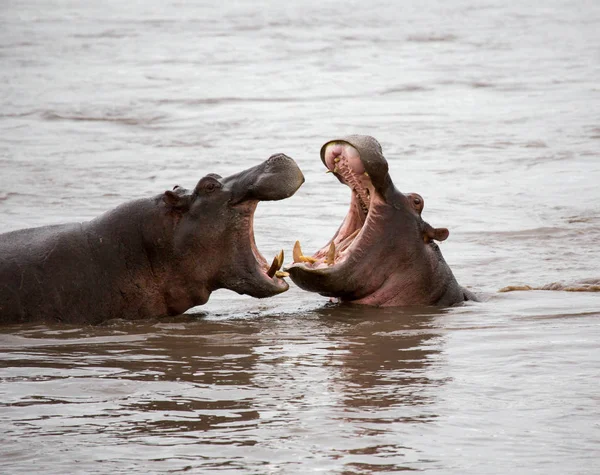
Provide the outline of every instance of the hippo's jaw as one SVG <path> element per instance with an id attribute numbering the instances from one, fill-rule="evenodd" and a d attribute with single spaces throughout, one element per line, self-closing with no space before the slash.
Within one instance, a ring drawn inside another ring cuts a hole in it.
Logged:
<path id="1" fill-rule="evenodd" d="M 254 232 L 254 215 L 259 201 L 248 201 L 236 206 L 244 217 L 241 221 L 240 238 L 237 244 L 235 257 L 237 278 L 232 279 L 228 276 L 229 281 L 226 287 L 241 294 L 246 294 L 258 298 L 269 297 L 286 291 L 290 287 L 284 279 L 287 274 L 281 271 L 284 259 L 283 250 L 278 253 L 270 263 L 259 250 L 256 244 Z"/>
<path id="2" fill-rule="evenodd" d="M 386 264 L 379 262 L 378 240 L 386 233 L 386 223 L 394 212 L 394 207 L 389 205 L 373 183 L 369 174 L 365 169 L 357 150 L 349 144 L 341 142 L 333 142 L 327 145 L 323 157 L 329 172 L 333 172 L 339 181 L 351 188 L 352 192 L 349 210 L 340 227 L 331 240 L 312 256 L 304 256 L 297 241 L 294 250 L 294 263 L 286 268 L 294 282 L 305 290 L 317 292 L 326 296 L 334 296 L 349 300 L 357 300 L 376 290 L 385 280 Z"/>
<path id="3" fill-rule="evenodd" d="M 231 219 L 231 229 L 226 233 L 227 247 L 230 251 L 229 261 L 224 264 L 216 281 L 217 288 L 227 288 L 238 293 L 260 298 L 272 296 L 286 291 L 290 287 L 283 278 L 288 275 L 280 270 L 283 264 L 283 251 L 279 252 L 272 261 L 267 261 L 258 249 L 254 235 L 254 215 L 259 201 L 270 201 L 286 199 L 294 194 L 304 181 L 304 177 L 294 160 L 282 154 L 275 154 L 259 165 L 222 180 L 223 189 L 229 194 L 228 208 Z"/>

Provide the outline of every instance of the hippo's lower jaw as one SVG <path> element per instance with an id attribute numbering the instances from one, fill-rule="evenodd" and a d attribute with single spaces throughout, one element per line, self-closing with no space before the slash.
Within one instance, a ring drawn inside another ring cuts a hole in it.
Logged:
<path id="1" fill-rule="evenodd" d="M 370 136 L 352 136 L 346 139 L 326 143 L 321 150 L 321 157 L 328 170 L 352 190 L 350 209 L 342 224 L 329 243 L 311 256 L 304 256 L 297 241 L 294 250 L 294 263 L 286 268 L 292 280 L 303 289 L 349 302 L 379 306 L 428 305 L 451 305 L 466 299 L 433 239 L 444 240 L 449 232 L 444 228 L 434 229 L 420 217 L 424 200 L 417 194 L 404 195 L 395 188 L 388 173 L 388 166 L 378 142 Z"/>
<path id="2" fill-rule="evenodd" d="M 236 206 L 246 217 L 240 233 L 237 249 L 243 252 L 233 260 L 237 267 L 228 277 L 227 288 L 236 292 L 258 298 L 265 298 L 285 292 L 289 289 L 289 285 L 283 278 L 289 274 L 281 271 L 284 259 L 284 253 L 282 249 L 274 258 L 270 264 L 259 250 L 256 244 L 254 233 L 254 214 L 259 201 L 248 201 Z M 239 277 L 231 279 L 231 276 Z"/>

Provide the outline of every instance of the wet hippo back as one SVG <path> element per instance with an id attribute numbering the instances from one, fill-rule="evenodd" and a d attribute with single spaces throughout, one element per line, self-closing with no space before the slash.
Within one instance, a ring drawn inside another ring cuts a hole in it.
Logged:
<path id="1" fill-rule="evenodd" d="M 94 269 L 91 265 L 91 255 L 81 224 L 67 224 L 61 225 L 27 229 L 0 235 L 0 318 L 4 323 L 23 322 L 30 321 L 33 314 L 42 313 L 52 320 L 63 320 L 63 309 L 76 308 L 78 312 L 87 312 L 81 307 L 82 293 L 94 292 L 96 288 L 87 289 L 87 282 L 93 279 Z M 73 291 L 66 293 L 60 291 L 70 282 L 77 284 L 72 286 Z M 69 269 L 69 275 L 65 275 L 64 269 Z"/>
<path id="2" fill-rule="evenodd" d="M 121 215 L 128 214 L 126 209 L 119 209 L 102 218 L 88 223 L 67 224 L 27 229 L 0 235 L 0 320 L 4 323 L 16 323 L 37 320 L 41 314 L 44 320 L 93 323 L 119 316 L 126 318 L 144 317 L 148 312 L 147 307 L 157 305 L 156 299 L 147 299 L 148 285 L 136 292 L 130 290 L 141 284 L 140 276 L 147 274 L 148 263 L 142 254 L 134 251 L 139 245 L 132 241 L 134 232 L 121 234 L 115 239 L 115 233 L 121 230 L 111 228 Z M 135 304 L 145 300 L 147 304 L 140 306 Z M 129 218 L 129 228 L 136 228 Z M 134 203 L 138 208 L 142 203 L 138 201 Z M 135 294 L 145 294 L 143 299 Z"/>

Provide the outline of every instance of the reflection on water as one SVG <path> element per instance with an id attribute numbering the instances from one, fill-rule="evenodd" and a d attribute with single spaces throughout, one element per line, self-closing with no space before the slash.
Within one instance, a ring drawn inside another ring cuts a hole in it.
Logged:
<path id="1" fill-rule="evenodd" d="M 168 322 L 141 324 L 113 323 L 107 326 L 82 329 L 36 327 L 3 335 L 2 370 L 3 383 L 2 412 L 9 424 L 6 434 L 15 438 L 3 449 L 14 458 L 40 444 L 59 444 L 71 437 L 78 442 L 69 445 L 85 460 L 111 464 L 112 457 L 93 453 L 93 446 L 102 445 L 130 447 L 127 463 L 145 459 L 152 452 L 154 461 L 164 457 L 164 467 L 241 467 L 256 469 L 272 457 L 283 466 L 294 465 L 298 453 L 318 459 L 348 459 L 347 465 L 357 464 L 365 468 L 360 456 L 368 456 L 370 465 L 381 456 L 390 467 L 402 466 L 407 448 L 389 435 L 390 425 L 426 423 L 437 418 L 432 406 L 436 388 L 445 382 L 430 375 L 430 367 L 438 365 L 442 339 L 434 320 L 444 312 L 429 309 L 387 310 L 326 306 L 308 314 L 241 320 L 172 319 Z M 49 467 L 61 466 L 59 454 L 44 454 L 34 463 Z"/>
<path id="2" fill-rule="evenodd" d="M 434 326 L 433 317 L 443 315 L 443 310 L 424 308 L 419 309 L 415 312 L 411 309 L 386 309 L 376 310 L 350 307 L 344 308 L 331 308 L 319 309 L 315 313 L 333 321 L 336 327 L 332 336 L 346 350 L 341 362 L 339 379 L 345 395 L 343 402 L 352 414 L 352 408 L 367 410 L 366 417 L 370 406 L 374 411 L 373 418 L 380 422 L 386 420 L 384 408 L 396 408 L 407 405 L 406 417 L 410 418 L 410 407 L 428 404 L 427 385 L 432 384 L 436 385 L 444 382 L 432 380 L 427 376 L 431 365 L 435 364 L 438 355 L 441 336 Z M 420 412 L 419 417 L 428 420 Z M 364 318 L 370 314 L 370 318 Z"/>
<path id="3" fill-rule="evenodd" d="M 478 473 L 510 470 L 513 462 L 500 454 L 510 450 L 525 467 L 534 468 L 548 456 L 547 448 L 562 440 L 560 458 L 551 458 L 561 470 L 577 461 L 591 467 L 595 459 L 591 457 L 598 410 L 589 381 L 598 376 L 598 325 L 589 320 L 597 301 L 590 293 L 586 313 L 568 315 L 572 302 L 557 299 L 545 308 L 533 308 L 521 299 L 474 304 L 448 310 L 425 308 L 391 309 L 325 305 L 297 313 L 261 315 L 251 313 L 229 317 L 184 316 L 161 321 L 131 323 L 115 321 L 101 327 L 16 327 L 5 329 L 0 336 L 1 415 L 4 428 L 2 455 L 12 473 L 27 472 L 31 466 L 54 473 L 69 472 L 74 459 L 86 474 L 101 463 L 101 473 L 216 469 L 260 473 L 303 473 L 320 470 L 349 473 L 465 467 L 465 459 Z M 575 373 L 565 356 L 579 362 Z M 577 331 L 587 321 L 587 335 Z M 585 412 L 573 413 L 575 407 L 585 408 Z"/>
<path id="4" fill-rule="evenodd" d="M 12 327 L 0 329 L 0 473 L 160 473 L 181 471 L 261 474 L 372 473 L 409 469 L 441 473 L 597 473 L 600 434 L 597 384 L 600 377 L 600 293 L 562 291 L 597 285 L 600 262 L 595 238 L 600 230 L 598 146 L 600 3 L 465 1 L 277 2 L 100 2 L 9 0 L 0 5 L 0 92 L 0 231 L 92 218 L 126 200 L 155 195 L 178 184 L 190 188 L 206 173 L 232 174 L 281 151 L 298 160 L 307 182 L 289 201 L 260 203 L 255 222 L 257 245 L 267 257 L 291 248 L 298 238 L 308 254 L 323 246 L 345 217 L 350 193 L 322 168 L 318 149 L 329 139 L 353 133 L 372 134 L 382 143 L 394 182 L 402 192 L 419 192 L 425 199 L 424 219 L 451 232 L 440 248 L 459 282 L 480 294 L 483 301 L 448 310 L 331 307 L 325 298 L 292 287 L 288 292 L 262 302 L 221 290 L 191 316 L 130 324 L 116 321 L 100 327 Z M 565 283 L 561 290 L 496 293 L 506 286 L 540 288 L 552 282 Z"/>

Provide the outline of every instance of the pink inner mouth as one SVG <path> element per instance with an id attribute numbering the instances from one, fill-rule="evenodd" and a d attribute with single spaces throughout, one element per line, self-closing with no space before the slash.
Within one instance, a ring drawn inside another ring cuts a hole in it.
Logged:
<path id="1" fill-rule="evenodd" d="M 245 205 L 250 207 L 248 217 L 246 215 L 248 236 L 250 243 L 250 247 L 258 268 L 263 272 L 260 273 L 264 274 L 265 278 L 277 283 L 284 281 L 284 279 L 275 275 L 271 278 L 267 273 L 271 266 L 271 265 L 261 253 L 256 244 L 254 232 L 254 215 L 259 201 L 249 202 Z"/>
<path id="2" fill-rule="evenodd" d="M 264 257 L 260 252 L 257 247 L 254 234 L 254 215 L 258 202 L 254 202 L 253 207 L 248 218 L 248 223 L 247 225 L 250 244 L 252 252 L 254 257 L 261 267 L 268 268 L 266 259 Z"/>
<path id="3" fill-rule="evenodd" d="M 373 214 L 372 210 L 374 202 L 378 201 L 371 180 L 366 172 L 357 150 L 349 144 L 344 142 L 331 142 L 325 149 L 324 158 L 328 171 L 336 174 L 352 191 L 350 208 L 341 226 L 332 239 L 312 256 L 313 262 L 307 262 L 306 266 L 312 269 L 323 268 L 339 264 L 347 259 L 352 252 L 356 250 L 366 228 L 365 224 Z"/>

